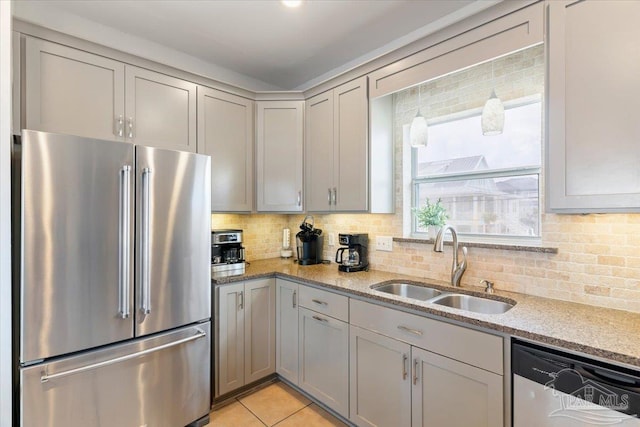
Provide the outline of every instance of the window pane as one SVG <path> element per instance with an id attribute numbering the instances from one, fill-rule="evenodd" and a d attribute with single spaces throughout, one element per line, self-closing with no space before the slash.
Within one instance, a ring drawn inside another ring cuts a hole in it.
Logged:
<path id="1" fill-rule="evenodd" d="M 441 198 L 449 217 L 448 223 L 455 225 L 457 232 L 484 235 L 527 236 L 540 236 L 539 217 L 539 175 L 526 175 L 522 176 L 461 180 L 444 182 L 422 183 L 416 185 L 417 201 L 418 206 L 424 205 L 427 197 L 432 203 Z M 424 228 L 416 224 L 416 232 L 427 232 Z"/>
<path id="2" fill-rule="evenodd" d="M 429 141 L 427 147 L 417 149 L 417 164 L 416 177 L 422 177 L 434 174 L 470 172 L 529 166 L 540 166 L 541 162 L 542 120 L 541 101 L 505 109 L 505 124 L 503 133 L 495 136 L 484 136 L 481 131 L 480 114 L 461 116 L 457 119 L 449 118 L 444 121 L 429 126 Z"/>

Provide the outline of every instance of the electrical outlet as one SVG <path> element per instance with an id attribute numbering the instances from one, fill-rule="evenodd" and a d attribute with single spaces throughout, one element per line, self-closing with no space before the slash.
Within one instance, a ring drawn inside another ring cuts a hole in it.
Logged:
<path id="1" fill-rule="evenodd" d="M 328 246 L 335 246 L 335 234 L 333 233 L 329 233 L 328 238 Z"/>
<path id="2" fill-rule="evenodd" d="M 376 250 L 381 251 L 386 251 L 391 252 L 393 249 L 393 241 L 391 236 L 377 236 L 376 239 Z"/>

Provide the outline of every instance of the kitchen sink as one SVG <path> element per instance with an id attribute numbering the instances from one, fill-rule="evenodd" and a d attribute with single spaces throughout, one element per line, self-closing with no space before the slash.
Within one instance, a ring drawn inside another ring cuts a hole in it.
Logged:
<path id="1" fill-rule="evenodd" d="M 477 313 L 490 314 L 499 314 L 504 313 L 513 307 L 513 304 L 500 301 L 462 294 L 444 294 L 430 301 L 432 303 L 445 306 Z"/>
<path id="2" fill-rule="evenodd" d="M 436 289 L 416 284 L 397 282 L 399 283 L 389 283 L 372 285 L 371 289 L 381 292 L 424 301 L 438 296 L 442 294 L 442 292 Z"/>

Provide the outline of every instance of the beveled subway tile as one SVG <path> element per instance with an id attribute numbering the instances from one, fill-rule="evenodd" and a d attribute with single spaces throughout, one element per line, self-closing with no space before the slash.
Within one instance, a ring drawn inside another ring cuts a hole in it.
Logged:
<path id="1" fill-rule="evenodd" d="M 258 391 L 240 399 L 240 402 L 261 420 L 266 425 L 271 426 L 293 414 L 311 403 L 307 398 L 283 383 L 278 382 L 270 385 Z"/>
<path id="2" fill-rule="evenodd" d="M 264 427 L 264 424 L 244 406 L 238 402 L 234 402 L 221 408 L 211 412 L 210 417 L 210 423 L 206 427 L 236 427 L 240 426 L 247 427 Z"/>
<path id="3" fill-rule="evenodd" d="M 296 427 L 300 426 L 311 427 L 346 427 L 346 425 L 329 413 L 315 404 L 311 404 L 275 425 L 278 427 Z"/>

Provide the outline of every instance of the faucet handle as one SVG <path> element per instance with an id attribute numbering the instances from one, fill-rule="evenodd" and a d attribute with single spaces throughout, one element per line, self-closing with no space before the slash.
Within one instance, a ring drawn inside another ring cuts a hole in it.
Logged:
<path id="1" fill-rule="evenodd" d="M 484 279 L 480 281 L 480 284 L 482 284 L 486 285 L 485 292 L 488 293 L 493 294 L 494 292 L 494 286 L 493 288 L 494 283 L 488 280 Z"/>

